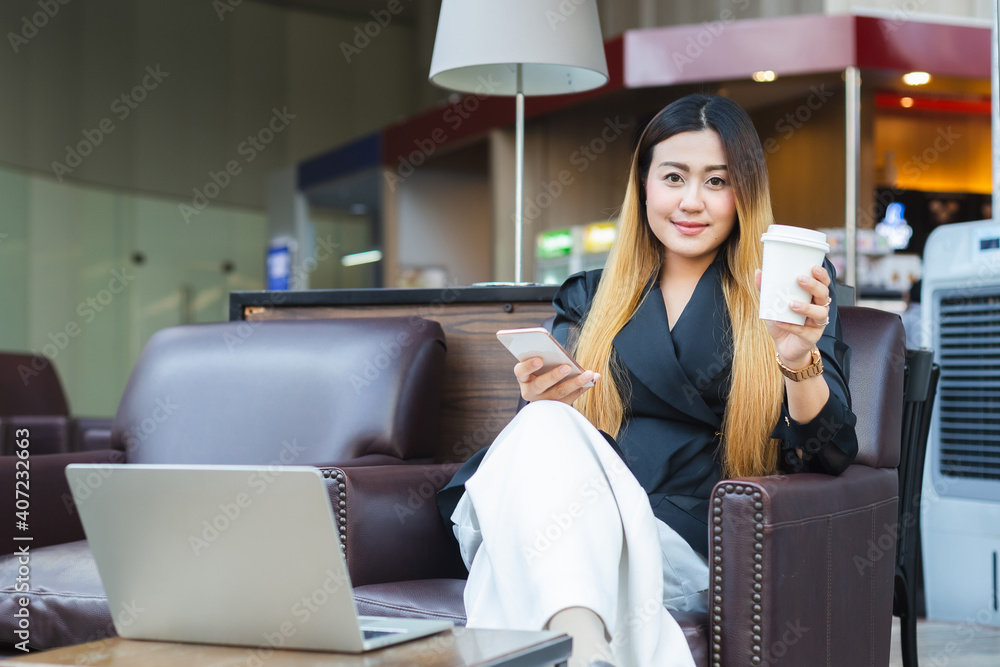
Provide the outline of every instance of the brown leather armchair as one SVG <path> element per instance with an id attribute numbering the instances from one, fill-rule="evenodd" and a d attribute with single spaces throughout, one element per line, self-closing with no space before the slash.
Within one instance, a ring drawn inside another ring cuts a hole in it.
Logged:
<path id="1" fill-rule="evenodd" d="M 31 508 L 28 535 L 32 536 L 30 565 L 31 647 L 52 648 L 114 635 L 111 614 L 64 476 L 64 467 L 69 462 L 175 464 L 315 465 L 323 471 L 334 499 L 343 488 L 337 476 L 352 465 L 377 466 L 429 461 L 438 438 L 441 378 L 444 372 L 445 340 L 439 323 L 416 317 L 252 323 L 240 322 L 174 327 L 154 334 L 134 367 L 113 423 L 112 449 L 45 456 L 31 448 L 30 467 Z M 26 594 L 14 591 L 17 557 L 0 555 L 0 637 L 13 638 L 16 598 Z M 11 489 L 15 475 L 15 457 L 0 457 L 0 479 Z M 13 518 L 0 529 L 0 554 L 13 552 Z M 14 493 L 0 496 L 0 516 L 14 517 Z"/>
<path id="2" fill-rule="evenodd" d="M 109 446 L 112 420 L 108 418 L 72 417 L 61 382 L 53 362 L 44 356 L 11 352 L 0 352 L 0 455 L 13 455 L 15 451 L 15 431 L 27 429 L 32 433 L 32 451 L 39 454 L 50 454 L 103 449 Z"/>
<path id="3" fill-rule="evenodd" d="M 850 383 L 860 448 L 856 462 L 838 477 L 814 474 L 723 480 L 713 490 L 713 513 L 710 525 L 712 606 L 708 614 L 677 614 L 698 665 L 728 666 L 745 665 L 885 665 L 889 662 L 897 507 L 897 472 L 902 418 L 905 336 L 899 316 L 867 308 L 845 307 L 840 310 L 844 336 L 852 351 Z M 343 468 L 335 472 L 342 539 L 361 614 L 446 618 L 464 624 L 462 594 L 466 572 L 457 557 L 457 545 L 439 517 L 434 495 L 456 469 L 454 465 Z"/>

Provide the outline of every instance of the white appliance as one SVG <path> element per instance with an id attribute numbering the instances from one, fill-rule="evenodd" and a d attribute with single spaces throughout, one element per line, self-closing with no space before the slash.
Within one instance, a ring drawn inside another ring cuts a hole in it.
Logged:
<path id="1" fill-rule="evenodd" d="M 921 303 L 924 333 L 942 370 L 928 443 L 921 507 L 923 557 L 927 618 L 983 625 L 1000 625 L 998 562 L 1000 555 L 1000 222 L 992 220 L 948 225 L 934 230 L 926 243 Z"/>

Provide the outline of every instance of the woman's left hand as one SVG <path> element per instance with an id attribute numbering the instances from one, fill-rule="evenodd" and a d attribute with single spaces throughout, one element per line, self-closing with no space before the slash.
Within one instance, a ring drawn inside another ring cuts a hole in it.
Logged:
<path id="1" fill-rule="evenodd" d="M 831 301 L 830 292 L 831 279 L 828 271 L 822 266 L 813 266 L 811 276 L 800 275 L 797 283 L 811 294 L 812 298 L 808 304 L 792 300 L 790 307 L 793 311 L 805 315 L 806 319 L 804 325 L 798 325 L 767 320 L 766 326 L 775 343 L 777 351 L 783 363 L 790 368 L 803 368 L 810 364 L 812 350 L 820 339 L 829 321 L 829 310 Z M 759 269 L 755 278 L 758 291 L 761 285 L 761 274 Z"/>

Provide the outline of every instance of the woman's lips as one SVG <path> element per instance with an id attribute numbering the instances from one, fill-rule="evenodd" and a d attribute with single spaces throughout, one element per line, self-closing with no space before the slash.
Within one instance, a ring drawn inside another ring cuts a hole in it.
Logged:
<path id="1" fill-rule="evenodd" d="M 672 223 L 679 232 L 685 235 L 696 235 L 702 232 L 708 225 L 701 223 L 697 223 L 681 221 L 682 222 L 672 221 Z"/>

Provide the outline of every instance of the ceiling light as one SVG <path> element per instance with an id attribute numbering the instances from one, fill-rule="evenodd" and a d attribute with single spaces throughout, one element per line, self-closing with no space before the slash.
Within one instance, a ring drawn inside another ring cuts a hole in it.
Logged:
<path id="1" fill-rule="evenodd" d="M 931 79 L 930 73 L 925 72 L 916 71 L 914 72 L 910 72 L 902 76 L 903 82 L 908 85 L 913 86 L 926 85 Z"/>
<path id="2" fill-rule="evenodd" d="M 762 71 L 758 71 L 753 73 L 752 77 L 754 81 L 761 82 L 769 82 L 774 81 L 777 77 L 774 71 L 768 70 L 764 70 Z"/>
<path id="3" fill-rule="evenodd" d="M 910 108 L 914 106 L 914 99 L 910 97 L 902 97 L 899 102 L 902 107 L 906 108 Z"/>
<path id="4" fill-rule="evenodd" d="M 382 253 L 378 250 L 371 251 L 363 252 L 343 256 L 341 259 L 341 264 L 346 267 L 376 262 L 382 260 Z"/>

